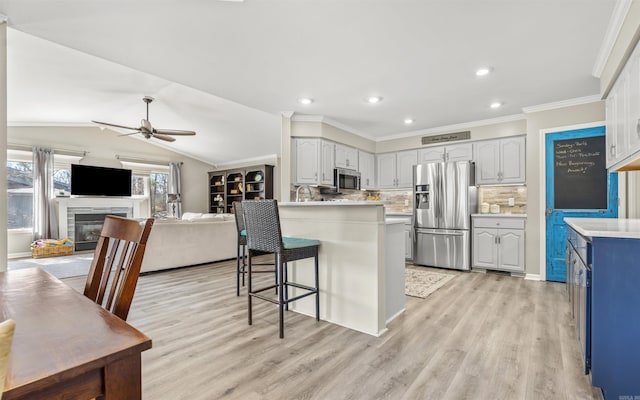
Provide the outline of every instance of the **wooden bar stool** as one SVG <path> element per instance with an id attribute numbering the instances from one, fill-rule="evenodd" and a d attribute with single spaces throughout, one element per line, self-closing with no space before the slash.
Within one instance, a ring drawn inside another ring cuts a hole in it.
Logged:
<path id="1" fill-rule="evenodd" d="M 248 261 L 247 275 L 248 287 L 248 324 L 252 325 L 252 298 L 254 297 L 277 304 L 279 309 L 279 337 L 284 338 L 284 309 L 292 302 L 311 295 L 316 295 L 316 320 L 319 321 L 319 302 L 318 253 L 320 241 L 312 239 L 292 238 L 282 237 L 278 208 L 276 200 L 254 200 L 242 202 L 245 226 L 247 235 Z M 252 286 L 252 257 L 259 252 L 274 253 L 277 275 L 277 284 L 255 289 Z M 293 282 L 289 282 L 285 275 L 286 263 L 312 257 L 314 258 L 315 287 L 308 286 Z M 290 286 L 304 290 L 303 294 L 288 299 L 288 290 Z M 263 295 L 261 293 L 274 287 L 278 287 L 278 298 L 274 299 Z"/>
<path id="2" fill-rule="evenodd" d="M 246 252 L 247 238 L 243 215 L 242 202 L 232 202 L 236 222 L 238 237 L 237 241 L 238 243 L 237 253 L 236 286 L 237 296 L 240 296 L 240 292 L 241 282 L 243 287 L 245 286 L 245 276 L 247 272 L 247 256 Z M 275 277 L 275 281 L 277 281 L 277 271 L 275 268 L 272 270 L 264 270 L 252 271 L 256 273 L 274 273 Z M 256 263 L 253 265 L 274 265 L 274 263 Z M 269 253 L 261 252 L 260 255 L 268 254 Z"/>

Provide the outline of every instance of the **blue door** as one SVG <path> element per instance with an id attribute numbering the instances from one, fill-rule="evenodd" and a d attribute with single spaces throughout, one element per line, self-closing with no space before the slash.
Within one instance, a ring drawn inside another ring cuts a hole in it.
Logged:
<path id="1" fill-rule="evenodd" d="M 563 219 L 567 217 L 606 218 L 617 218 L 618 181 L 616 173 L 610 173 L 606 170 L 605 127 L 596 127 L 555 133 L 546 135 L 546 158 L 545 162 L 546 180 L 546 279 L 552 281 L 566 282 L 565 247 L 567 236 L 567 227 Z"/>

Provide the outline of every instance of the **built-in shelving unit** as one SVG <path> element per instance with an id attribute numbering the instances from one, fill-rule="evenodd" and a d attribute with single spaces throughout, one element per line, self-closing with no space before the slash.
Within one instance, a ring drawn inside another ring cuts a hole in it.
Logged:
<path id="1" fill-rule="evenodd" d="M 209 172 L 209 209 L 211 213 L 233 213 L 233 201 L 261 199 L 273 199 L 273 166 L 269 165 L 261 165 L 238 169 Z"/>

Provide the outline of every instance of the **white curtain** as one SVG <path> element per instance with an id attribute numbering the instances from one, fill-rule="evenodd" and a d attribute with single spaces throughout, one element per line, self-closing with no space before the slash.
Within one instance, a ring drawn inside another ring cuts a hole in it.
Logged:
<path id="1" fill-rule="evenodd" d="M 53 150 L 49 148 L 33 147 L 33 234 L 33 240 L 42 239 L 58 239 L 58 230 L 57 219 L 55 214 L 54 197 L 54 184 L 53 180 L 54 164 L 54 159 Z"/>
<path id="2" fill-rule="evenodd" d="M 170 162 L 169 165 L 168 190 L 168 197 L 171 201 L 168 205 L 168 209 L 170 214 L 180 219 L 182 215 L 181 192 L 181 162 Z"/>

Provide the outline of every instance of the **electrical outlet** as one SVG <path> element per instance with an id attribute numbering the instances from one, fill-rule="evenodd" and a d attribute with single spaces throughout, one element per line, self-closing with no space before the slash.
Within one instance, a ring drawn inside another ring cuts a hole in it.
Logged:
<path id="1" fill-rule="evenodd" d="M 404 205 L 407 206 L 409 205 L 409 200 L 407 199 L 404 200 Z"/>
<path id="2" fill-rule="evenodd" d="M 509 198 L 508 201 L 508 205 L 510 206 L 514 206 L 515 204 L 515 199 L 513 198 Z"/>

